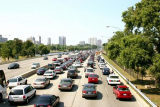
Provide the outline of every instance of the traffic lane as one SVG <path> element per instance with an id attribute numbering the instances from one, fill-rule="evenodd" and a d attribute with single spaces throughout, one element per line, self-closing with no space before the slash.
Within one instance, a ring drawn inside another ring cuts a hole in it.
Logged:
<path id="1" fill-rule="evenodd" d="M 114 85 L 108 85 L 108 83 L 106 79 L 108 77 L 106 75 L 102 75 L 102 70 L 98 68 L 100 67 L 96 66 L 98 69 L 97 71 L 100 73 L 98 74 L 102 76 L 99 77 L 101 77 L 104 83 L 104 87 L 105 86 L 108 93 L 108 95 L 111 106 L 118 107 L 116 106 L 129 107 L 141 107 L 134 96 L 134 94 L 132 100 L 131 101 L 129 100 L 117 100 L 115 94 L 113 94 L 113 86 L 116 86 Z M 111 67 L 110 70 L 112 70 Z M 108 65 L 107 67 L 109 67 Z M 122 83 L 123 85 L 123 82 Z"/>
<path id="2" fill-rule="evenodd" d="M 66 74 L 67 70 L 65 70 L 63 74 L 57 74 L 57 76 L 53 79 L 50 80 L 50 85 L 49 85 L 45 88 L 40 89 L 36 89 L 36 96 L 31 99 L 30 100 L 28 104 L 20 103 L 16 103 L 11 106 L 16 107 L 23 107 L 21 106 L 26 107 L 33 107 L 33 104 L 35 104 L 40 96 L 43 94 L 48 94 L 51 90 L 51 93 L 56 85 L 57 87 L 59 83 L 61 78 L 65 78 L 66 76 Z M 29 85 L 33 85 L 34 81 L 39 77 L 42 77 L 42 75 L 39 75 L 35 74 L 31 76 L 32 77 L 27 78 L 28 82 Z M 3 103 L 0 103 L 0 107 L 9 107 L 10 105 L 8 102 L 7 98 Z M 9 93 L 9 89 L 7 89 L 7 93 Z"/>
<path id="3" fill-rule="evenodd" d="M 109 102 L 108 99 L 106 91 L 103 85 L 103 81 L 99 78 L 99 81 L 96 88 L 97 90 L 97 98 L 82 98 L 82 92 L 83 86 L 81 86 L 87 83 L 88 83 L 88 78 L 85 78 L 85 74 L 83 70 L 82 78 L 80 82 L 78 91 L 77 91 L 75 99 L 72 107 L 111 107 Z M 95 72 L 97 75 L 96 69 Z"/>
<path id="4" fill-rule="evenodd" d="M 51 56 L 50 55 L 49 60 L 43 60 L 43 58 L 35 60 L 34 62 L 32 61 L 26 61 L 30 64 L 26 65 L 23 66 L 25 67 L 21 66 L 20 68 L 16 69 L 13 69 L 9 70 L 11 69 L 8 70 L 8 68 L 5 72 L 5 74 L 7 79 L 11 78 L 11 77 L 20 75 L 31 70 L 32 70 L 31 67 L 32 63 L 37 62 L 41 63 L 40 64 L 40 66 L 44 66 L 48 64 L 48 63 L 52 63 L 52 60 L 53 56 Z M 65 56 L 64 54 L 62 58 L 66 57 L 66 54 Z M 8 71 L 10 72 L 6 72 L 7 71 Z"/>

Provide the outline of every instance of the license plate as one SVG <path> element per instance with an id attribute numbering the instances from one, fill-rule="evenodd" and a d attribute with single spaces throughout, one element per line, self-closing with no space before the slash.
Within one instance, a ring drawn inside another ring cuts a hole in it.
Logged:
<path id="1" fill-rule="evenodd" d="M 68 86 L 64 86 L 62 87 L 66 87 Z"/>
<path id="2" fill-rule="evenodd" d="M 93 94 L 90 92 L 88 92 L 88 94 Z"/>
<path id="3" fill-rule="evenodd" d="M 116 82 L 116 80 L 113 81 Z"/>
<path id="4" fill-rule="evenodd" d="M 19 99 L 19 97 L 12 97 L 15 99 Z"/>
<path id="5" fill-rule="evenodd" d="M 128 94 L 123 94 L 125 96 Z"/>
<path id="6" fill-rule="evenodd" d="M 93 78 L 92 80 L 94 80 Z"/>

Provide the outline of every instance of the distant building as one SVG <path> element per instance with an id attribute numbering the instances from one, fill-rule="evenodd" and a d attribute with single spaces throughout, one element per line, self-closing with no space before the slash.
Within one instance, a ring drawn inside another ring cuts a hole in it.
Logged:
<path id="1" fill-rule="evenodd" d="M 35 38 L 36 37 L 32 36 L 26 39 L 29 40 L 33 42 L 35 44 L 36 43 Z"/>
<path id="2" fill-rule="evenodd" d="M 51 45 L 51 38 L 48 38 L 47 43 L 47 45 Z"/>
<path id="3" fill-rule="evenodd" d="M 0 37 L 0 42 L 4 42 L 8 41 L 8 38 L 3 38 L 1 34 Z"/>
<path id="4" fill-rule="evenodd" d="M 85 41 L 80 41 L 79 44 L 81 45 L 85 45 Z"/>
<path id="5" fill-rule="evenodd" d="M 97 45 L 97 38 L 89 38 L 88 40 L 88 44 L 93 45 Z"/>
<path id="6" fill-rule="evenodd" d="M 101 47 L 102 46 L 102 42 L 99 38 L 99 40 L 97 40 L 97 46 Z"/>
<path id="7" fill-rule="evenodd" d="M 39 40 L 38 43 L 40 46 L 41 42 L 41 36 L 39 36 Z"/>
<path id="8" fill-rule="evenodd" d="M 64 36 L 59 36 L 59 45 L 66 45 L 66 37 Z"/>

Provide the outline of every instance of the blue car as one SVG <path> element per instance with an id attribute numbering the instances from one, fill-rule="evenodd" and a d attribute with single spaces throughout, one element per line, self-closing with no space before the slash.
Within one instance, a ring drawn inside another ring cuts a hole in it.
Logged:
<path id="1" fill-rule="evenodd" d="M 103 75 L 109 75 L 110 73 L 110 69 L 106 67 L 105 69 L 104 67 L 102 71 Z"/>

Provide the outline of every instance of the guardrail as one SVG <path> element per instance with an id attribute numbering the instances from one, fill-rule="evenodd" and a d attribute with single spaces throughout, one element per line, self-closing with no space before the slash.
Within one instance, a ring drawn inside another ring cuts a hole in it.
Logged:
<path id="1" fill-rule="evenodd" d="M 138 93 L 140 93 L 138 94 L 142 96 L 140 97 L 142 97 L 153 107 L 157 107 L 157 105 L 155 104 L 147 97 L 138 89 L 124 76 L 115 68 L 107 61 L 105 60 L 109 66 L 121 76 L 133 89 Z M 103 59 L 105 59 L 104 56 Z"/>

